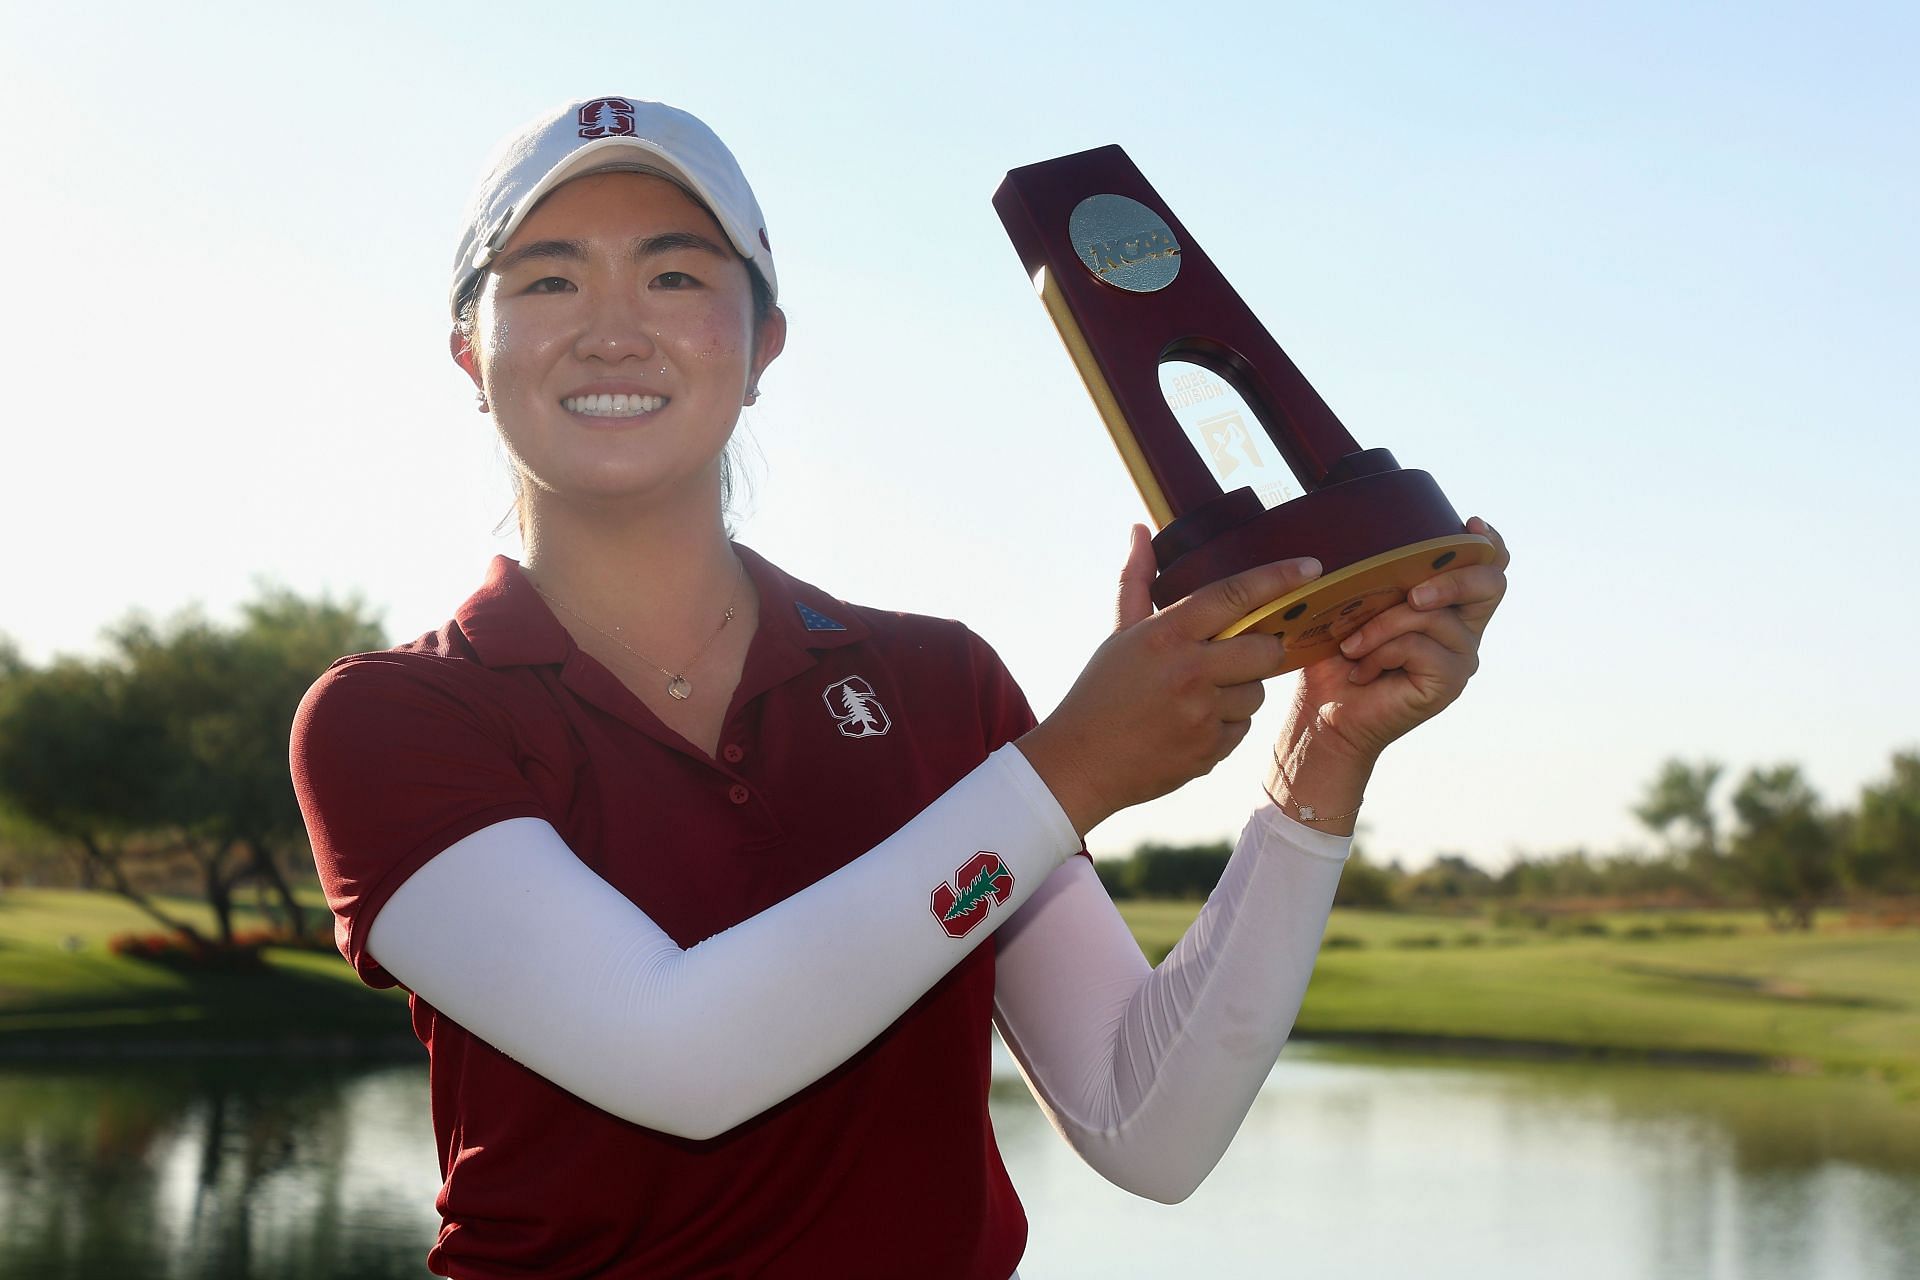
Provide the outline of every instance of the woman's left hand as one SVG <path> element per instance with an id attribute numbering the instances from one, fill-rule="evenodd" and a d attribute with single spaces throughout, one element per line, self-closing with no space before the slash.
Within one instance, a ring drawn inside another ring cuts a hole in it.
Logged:
<path id="1" fill-rule="evenodd" d="M 1343 641 L 1341 652 L 1304 667 L 1299 692 L 1300 709 L 1313 715 L 1320 733 L 1332 733 L 1357 759 L 1374 760 L 1386 746 L 1454 701 L 1478 668 L 1481 636 L 1505 594 L 1509 553 L 1499 533 L 1477 516 L 1467 522 L 1465 531 L 1490 538 L 1497 554 L 1489 564 L 1467 566 L 1441 573 L 1414 588 L 1408 600 L 1377 615 Z"/>

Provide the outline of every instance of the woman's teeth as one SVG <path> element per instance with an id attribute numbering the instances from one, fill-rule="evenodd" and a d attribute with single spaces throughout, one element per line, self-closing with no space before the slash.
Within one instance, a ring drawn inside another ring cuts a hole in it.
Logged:
<path id="1" fill-rule="evenodd" d="M 597 417 L 632 417 L 656 411 L 666 404 L 666 397 L 654 395 L 601 394 L 569 397 L 562 399 L 562 407 L 570 412 Z"/>

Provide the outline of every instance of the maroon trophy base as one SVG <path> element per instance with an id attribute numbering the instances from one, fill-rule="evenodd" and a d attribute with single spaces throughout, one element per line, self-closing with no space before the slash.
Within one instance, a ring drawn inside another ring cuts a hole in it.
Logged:
<path id="1" fill-rule="evenodd" d="M 1397 470 L 1358 478 L 1308 493 L 1212 534 L 1202 544 L 1180 553 L 1177 538 L 1182 522 L 1177 521 L 1153 539 L 1161 570 L 1151 590 L 1155 605 L 1162 608 L 1212 582 L 1271 561 L 1307 556 L 1317 558 L 1328 573 L 1407 545 L 1463 533 L 1462 522 L 1430 474 L 1417 470 Z M 1169 563 L 1162 546 L 1177 551 Z"/>
<path id="2" fill-rule="evenodd" d="M 1179 520 L 1156 538 L 1156 555 L 1174 554 L 1151 588 L 1156 605 L 1163 607 L 1215 581 L 1271 561 L 1310 555 L 1322 562 L 1323 575 L 1293 592 L 1259 605 L 1214 637 L 1220 640 L 1250 630 L 1278 636 L 1285 654 L 1279 671 L 1293 670 L 1337 653 L 1340 642 L 1377 615 L 1401 603 L 1414 585 L 1447 568 L 1489 562 L 1494 554 L 1490 540 L 1467 532 L 1428 473 L 1397 469 L 1341 482 L 1261 512 L 1250 490 L 1239 490 L 1210 505 L 1216 519 L 1185 530 Z M 1217 523 L 1225 506 L 1257 509 L 1248 519 L 1221 529 Z"/>

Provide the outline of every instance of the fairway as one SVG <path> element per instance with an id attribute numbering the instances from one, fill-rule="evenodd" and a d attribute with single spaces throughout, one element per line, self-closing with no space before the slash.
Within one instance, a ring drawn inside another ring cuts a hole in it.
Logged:
<path id="1" fill-rule="evenodd" d="M 1351 1037 L 1425 1048 L 1491 1048 L 1474 1042 L 1503 1042 L 1544 1054 L 1560 1051 L 1702 1061 L 1880 1075 L 1920 1092 L 1920 1006 L 1914 975 L 1920 972 L 1920 929 L 1852 930 L 1833 920 L 1809 935 L 1772 933 L 1756 912 L 1622 913 L 1598 918 L 1605 935 L 1545 931 L 1472 917 L 1336 909 L 1295 1030 L 1303 1036 Z M 1121 902 L 1120 908 L 1150 959 L 1163 955 L 1199 908 L 1192 902 Z"/>
<path id="2" fill-rule="evenodd" d="M 366 989 L 336 955 L 269 947 L 263 973 L 189 973 L 110 953 L 107 941 L 119 932 L 160 933 L 159 925 L 124 900 L 109 894 L 58 890 L 13 890 L 0 895 L 0 1053 L 96 1052 L 131 1046 L 254 1050 L 268 1048 L 389 1049 L 403 1045 L 409 1034 L 403 993 Z M 161 899 L 156 902 L 168 914 L 212 934 L 213 916 L 205 904 L 184 899 Z M 236 930 L 257 930 L 267 922 L 257 910 L 239 907 L 235 912 Z M 329 919 L 316 894 L 310 902 L 316 924 Z"/>
<path id="3" fill-rule="evenodd" d="M 1336 909 L 1295 1031 L 1302 1037 L 1339 1038 L 1426 1051 L 1507 1051 L 1547 1057 L 1571 1054 L 1878 1076 L 1920 1102 L 1920 1017 L 1913 975 L 1920 971 L 1920 929 L 1850 929 L 1835 916 L 1810 935 L 1773 933 L 1753 912 L 1613 914 L 1545 931 L 1522 919 Z M 115 932 L 155 930 L 149 919 L 115 896 L 80 892 L 21 890 L 0 895 L 0 1053 L 147 1042 L 211 1048 L 277 1045 L 404 1046 L 408 1032 L 402 992 L 368 990 L 334 953 L 270 948 L 261 974 L 189 974 L 109 953 L 106 943 Z M 1150 959 L 1162 958 L 1197 912 L 1198 902 L 1121 902 L 1122 913 Z M 212 925 L 204 905 L 168 899 L 163 908 L 200 926 Z M 257 912 L 242 910 L 235 924 L 249 930 L 264 923 Z"/>

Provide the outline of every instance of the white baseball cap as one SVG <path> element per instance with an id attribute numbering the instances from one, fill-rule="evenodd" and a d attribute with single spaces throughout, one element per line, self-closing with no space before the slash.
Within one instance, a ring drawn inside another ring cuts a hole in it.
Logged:
<path id="1" fill-rule="evenodd" d="M 454 264 L 450 302 L 457 315 L 461 298 L 541 199 L 564 182 L 591 172 L 627 170 L 654 173 L 677 183 L 708 208 L 740 254 L 777 299 L 777 283 L 764 218 L 755 197 L 735 158 L 709 127 L 689 113 L 658 102 L 618 97 L 582 99 L 545 113 L 505 138 L 488 159 L 486 173 L 470 200 Z"/>

